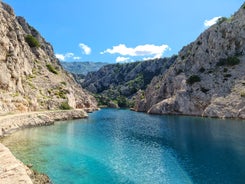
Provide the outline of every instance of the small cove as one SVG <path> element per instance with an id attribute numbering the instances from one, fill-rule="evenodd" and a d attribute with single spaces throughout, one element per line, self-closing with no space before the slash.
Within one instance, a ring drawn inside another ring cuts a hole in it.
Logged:
<path id="1" fill-rule="evenodd" d="M 197 184 L 208 183 L 243 183 L 245 180 L 245 121 L 231 120 L 224 120 L 194 117 L 176 116 L 160 116 L 134 112 L 127 110 L 105 109 L 90 114 L 88 119 L 58 122 L 53 126 L 33 128 L 20 131 L 4 139 L 3 142 L 14 154 L 18 158 L 26 164 L 33 164 L 33 168 L 50 176 L 54 184 L 67 183 L 75 184 L 130 183 L 140 184 L 145 183 L 160 184 L 193 183 Z"/>

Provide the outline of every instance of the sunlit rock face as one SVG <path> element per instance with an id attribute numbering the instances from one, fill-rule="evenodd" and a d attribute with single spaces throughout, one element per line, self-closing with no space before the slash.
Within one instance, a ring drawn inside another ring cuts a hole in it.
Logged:
<path id="1" fill-rule="evenodd" d="M 62 68 L 59 62 L 55 57 L 52 46 L 40 35 L 38 31 L 27 23 L 24 18 L 15 16 L 13 9 L 8 4 L 0 3 L 0 10 L 0 74 L 0 114 L 19 111 L 17 112 L 33 111 L 47 109 L 59 109 L 63 104 L 67 104 L 73 108 L 87 108 L 96 109 L 96 104 L 95 99 L 89 95 L 77 85 L 73 78 L 66 72 Z"/>
<path id="2" fill-rule="evenodd" d="M 202 33 L 195 41 L 184 47 L 179 53 L 178 57 L 175 62 L 166 73 L 154 78 L 143 94 L 138 94 L 142 96 L 136 101 L 135 110 L 158 114 L 180 114 L 228 118 L 245 118 L 245 10 L 244 5 L 233 16 L 228 19 L 224 18 L 220 19 L 217 23 Z"/>

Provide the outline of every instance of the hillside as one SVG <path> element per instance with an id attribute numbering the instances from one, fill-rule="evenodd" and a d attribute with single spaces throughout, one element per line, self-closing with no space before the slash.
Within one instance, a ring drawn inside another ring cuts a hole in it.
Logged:
<path id="1" fill-rule="evenodd" d="M 1 36 L 0 41 L 0 70 L 2 71 L 0 74 L 0 114 L 3 114 L 11 112 L 21 112 L 42 110 L 51 109 L 82 108 L 87 108 L 96 109 L 96 100 L 86 92 L 74 81 L 73 77 L 63 70 L 59 62 L 55 56 L 51 45 L 40 35 L 38 31 L 27 23 L 24 18 L 15 16 L 13 9 L 6 4 L 2 3 L 0 5 L 0 32 Z"/>
<path id="2" fill-rule="evenodd" d="M 245 5 L 243 5 L 238 12 L 229 18 L 222 18 L 214 25 L 201 34 L 196 40 L 183 48 L 180 52 L 174 64 L 164 74 L 154 78 L 145 91 L 139 94 L 136 101 L 135 110 L 140 111 L 157 114 L 177 114 L 192 115 L 227 118 L 245 118 Z"/>
<path id="3" fill-rule="evenodd" d="M 61 64 L 65 70 L 71 73 L 75 74 L 79 74 L 86 75 L 90 72 L 97 71 L 103 66 L 108 64 L 109 63 L 95 62 L 61 62 Z"/>
<path id="4" fill-rule="evenodd" d="M 96 94 L 98 100 L 101 105 L 106 105 L 110 104 L 114 106 L 118 106 L 123 107 L 130 106 L 131 101 L 139 89 L 140 90 L 144 90 L 151 81 L 154 76 L 158 75 L 163 73 L 169 68 L 176 58 L 174 55 L 172 58 L 157 59 L 139 62 L 120 64 L 112 64 L 104 66 L 96 72 L 91 72 L 86 76 L 84 80 L 81 84 L 84 88 L 93 93 Z"/>

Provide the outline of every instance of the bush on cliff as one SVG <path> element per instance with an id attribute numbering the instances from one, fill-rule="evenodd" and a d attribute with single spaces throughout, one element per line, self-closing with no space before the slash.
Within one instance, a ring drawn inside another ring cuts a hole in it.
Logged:
<path id="1" fill-rule="evenodd" d="M 31 35 L 27 35 L 25 38 L 25 40 L 31 48 L 35 47 L 39 47 L 40 45 L 37 39 Z"/>
<path id="2" fill-rule="evenodd" d="M 62 110 L 68 110 L 72 109 L 68 103 L 69 102 L 62 102 L 59 108 Z"/>
<path id="3" fill-rule="evenodd" d="M 229 57 L 224 59 L 225 58 L 220 59 L 218 63 L 215 65 L 220 66 L 224 66 L 224 65 L 228 66 L 232 66 L 236 65 L 240 63 L 240 60 L 235 56 L 231 56 L 233 57 Z"/>
<path id="4" fill-rule="evenodd" d="M 194 75 L 190 76 L 187 80 L 187 84 L 190 84 L 191 85 L 197 82 L 200 82 L 201 80 L 199 76 L 197 75 Z"/>
<path id="5" fill-rule="evenodd" d="M 58 74 L 58 72 L 51 64 L 47 64 L 46 66 L 49 71 L 55 74 Z"/>

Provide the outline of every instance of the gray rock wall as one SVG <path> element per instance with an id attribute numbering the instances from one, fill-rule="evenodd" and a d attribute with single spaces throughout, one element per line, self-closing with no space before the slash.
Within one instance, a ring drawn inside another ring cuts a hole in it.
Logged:
<path id="1" fill-rule="evenodd" d="M 153 79 L 151 83 L 144 93 L 144 98 L 139 98 L 134 109 L 138 111 L 145 111 L 149 113 L 162 114 L 179 114 L 205 116 L 227 118 L 245 118 L 245 10 L 243 5 L 240 10 L 228 19 L 221 20 L 215 25 L 211 27 L 199 36 L 196 41 L 184 47 L 180 52 L 176 61 L 166 73 Z"/>

